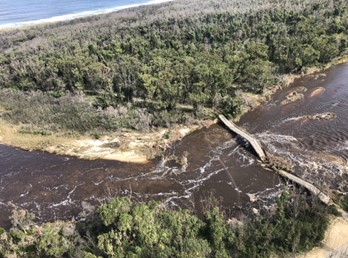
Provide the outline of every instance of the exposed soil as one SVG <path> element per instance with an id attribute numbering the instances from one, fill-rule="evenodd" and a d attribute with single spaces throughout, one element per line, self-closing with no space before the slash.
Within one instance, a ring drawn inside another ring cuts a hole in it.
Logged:
<path id="1" fill-rule="evenodd" d="M 52 135 L 40 135 L 24 134 L 19 132 L 21 125 L 12 125 L 0 120 L 0 142 L 9 145 L 20 147 L 29 150 L 38 149 L 60 154 L 67 154 L 89 159 L 112 159 L 130 162 L 147 163 L 148 159 L 160 154 L 173 142 L 180 139 L 185 135 L 198 128 L 205 125 L 196 125 L 188 127 L 184 126 L 178 126 L 170 129 L 160 129 L 154 132 L 146 133 L 133 132 L 115 133 L 96 139 L 85 136 L 72 136 L 62 135 L 58 136 Z M 322 256 L 316 256 L 316 252 L 311 256 L 311 252 L 302 257 L 334 257 L 330 256 L 330 252 L 335 251 L 342 253 L 346 252 L 348 239 L 348 222 L 342 219 L 336 219 L 331 224 L 324 242 L 324 247 L 320 249 L 316 249 L 319 255 L 325 254 Z M 252 109 L 256 106 L 268 101 L 270 97 L 279 87 L 268 88 L 263 96 L 258 96 L 250 94 L 244 94 L 250 98 L 245 98 L 247 106 Z M 179 161 L 183 167 L 187 166 L 186 155 Z M 321 93 L 318 89 L 314 89 L 311 94 L 317 95 Z M 291 77 L 288 77 L 286 84 L 291 83 Z M 258 179 L 256 185 L 261 185 Z M 209 133 L 210 138 L 215 134 Z M 225 178 L 222 179 L 221 182 L 226 182 Z M 163 189 L 169 188 L 166 184 Z M 299 90 L 298 94 L 304 94 Z M 219 185 L 218 190 L 223 189 Z M 195 158 L 200 157 L 195 154 Z M 149 190 L 145 188 L 144 192 Z M 340 258 L 345 256 L 336 256 Z M 210 120 L 208 124 L 213 122 Z M 191 147 L 197 145 L 190 145 Z"/>
<path id="2" fill-rule="evenodd" d="M 297 256 L 300 258 L 339 258 L 348 257 L 348 221 L 343 218 L 335 218 L 330 224 L 329 228 L 326 232 L 324 240 L 321 247 L 313 249 L 313 250 L 305 254 Z"/>
<path id="3" fill-rule="evenodd" d="M 199 128 L 208 126 L 214 123 L 214 121 L 204 121 L 200 125 L 182 126 L 175 126 L 169 129 L 160 128 L 153 132 L 146 133 L 142 133 L 134 131 L 125 133 L 112 133 L 99 139 L 94 139 L 90 136 L 72 135 L 37 135 L 20 133 L 21 125 L 11 125 L 0 118 L 0 143 L 28 150 L 40 150 L 63 155 L 71 155 L 86 159 L 106 159 L 139 163 L 145 163 L 149 160 L 161 154 L 170 144 L 182 138 L 191 132 Z M 274 85 L 267 87 L 261 95 L 244 92 L 239 92 L 239 96 L 244 99 L 244 103 L 241 115 L 235 119 L 237 121 L 245 113 L 270 100 L 273 94 L 283 87 L 286 87 L 296 79 L 304 75 L 314 73 L 333 65 L 348 61 L 348 54 L 334 60 L 325 67 L 320 67 L 308 68 L 301 74 L 296 75 L 292 74 L 284 75 L 282 79 L 282 85 Z M 306 89 L 305 87 L 299 87 L 288 94 L 283 104 L 290 103 L 302 99 Z M 334 119 L 335 115 L 330 114 L 322 117 L 321 115 L 308 119 Z M 315 96 L 321 94 L 325 89 L 320 87 L 312 92 L 309 96 Z M 0 112 L 4 111 L 0 105 Z M 319 76 L 322 74 L 317 74 L 314 76 Z"/>
<path id="4" fill-rule="evenodd" d="M 24 134 L 20 132 L 21 125 L 12 125 L 0 119 L 0 143 L 21 148 L 27 150 L 41 150 L 56 154 L 74 156 L 85 159 L 103 159 L 137 163 L 147 163 L 148 160 L 160 155 L 165 151 L 170 144 L 182 138 L 186 135 L 200 127 L 207 126 L 213 122 L 208 121 L 200 125 L 182 126 L 174 126 L 171 128 L 161 128 L 155 131 L 146 133 L 131 131 L 132 132 L 111 133 L 98 139 L 93 138 L 89 136 L 77 135 L 42 135 Z"/>
<path id="5" fill-rule="evenodd" d="M 319 87 L 315 89 L 311 92 L 310 97 L 318 96 L 318 95 L 323 93 L 325 90 L 325 88 L 321 87 Z"/>

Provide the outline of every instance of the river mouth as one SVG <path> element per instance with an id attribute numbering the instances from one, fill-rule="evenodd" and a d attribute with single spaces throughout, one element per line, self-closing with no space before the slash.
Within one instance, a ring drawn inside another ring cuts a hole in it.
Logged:
<path id="1" fill-rule="evenodd" d="M 0 226 L 8 227 L 11 210 L 14 206 L 27 209 L 34 212 L 38 221 L 49 221 L 59 219 L 79 219 L 106 199 L 121 195 L 129 195 L 138 200 L 161 200 L 169 206 L 179 206 L 200 211 L 204 209 L 208 199 L 212 195 L 234 214 L 253 204 L 261 205 L 270 203 L 283 189 L 284 183 L 275 173 L 264 169 L 246 143 L 241 145 L 238 138 L 219 124 L 196 131 L 171 146 L 165 154 L 163 159 L 140 165 L 113 161 L 99 160 L 91 161 L 39 152 L 29 152 L 0 144 Z M 254 134 L 267 150 L 286 159 L 293 165 L 295 174 L 324 190 L 335 193 L 348 193 L 348 173 L 347 169 L 348 151 L 348 84 L 348 64 L 340 64 L 322 73 L 303 77 L 288 87 L 276 93 L 269 102 L 244 115 L 238 124 L 249 132 Z M 284 101 L 290 94 L 300 96 L 294 101 Z"/>

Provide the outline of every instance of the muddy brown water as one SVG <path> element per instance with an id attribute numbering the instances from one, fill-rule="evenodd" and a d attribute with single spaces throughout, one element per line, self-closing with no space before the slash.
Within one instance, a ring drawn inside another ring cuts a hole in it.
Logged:
<path id="1" fill-rule="evenodd" d="M 34 212 L 38 221 L 49 221 L 57 219 L 78 219 L 88 210 L 91 205 L 95 206 L 109 198 L 121 195 L 129 195 L 138 200 L 160 199 L 170 206 L 177 206 L 200 210 L 204 207 L 209 196 L 213 195 L 227 208 L 232 212 L 236 212 L 253 203 L 266 204 L 282 191 L 284 183 L 274 172 L 265 170 L 257 160 L 247 144 L 241 145 L 237 137 L 219 125 L 214 125 L 209 128 L 196 131 L 173 145 L 167 150 L 164 159 L 155 160 L 145 165 L 141 165 L 101 160 L 91 161 L 39 152 L 29 152 L 0 144 L 0 226 L 6 227 L 10 225 L 9 216 L 14 205 Z M 347 193 L 348 171 L 347 167 L 348 151 L 348 63 L 335 66 L 321 74 L 310 75 L 297 80 L 289 87 L 276 93 L 269 102 L 244 115 L 238 124 L 256 136 L 267 150 L 285 158 L 293 165 L 296 174 L 322 188 Z M 300 88 L 305 86 L 304 99 L 285 105 L 283 101 L 289 92 Z M 337 117 L 332 120 L 312 120 L 310 116 L 325 112 L 335 113 Z M 187 154 L 187 167 L 183 166 L 179 160 Z M 173 155 L 180 157 L 176 160 L 169 158 Z"/>

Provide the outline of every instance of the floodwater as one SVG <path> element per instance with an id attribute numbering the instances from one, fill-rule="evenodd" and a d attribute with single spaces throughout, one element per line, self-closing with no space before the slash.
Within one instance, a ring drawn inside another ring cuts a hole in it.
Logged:
<path id="1" fill-rule="evenodd" d="M 247 114 L 241 119 L 241 123 L 250 132 L 255 134 L 268 151 L 286 159 L 294 166 L 294 173 L 322 189 L 333 193 L 348 194 L 348 62 L 331 68 L 322 73 L 318 73 L 298 79 L 288 88 L 284 89 L 273 96 L 272 101 Z M 284 104 L 285 96 L 294 91 L 303 92 L 304 99 L 288 104 Z"/>
<path id="2" fill-rule="evenodd" d="M 235 215 L 247 206 L 268 204 L 283 189 L 284 183 L 273 171 L 264 170 L 247 143 L 240 144 L 241 140 L 219 125 L 214 125 L 209 128 L 199 130 L 189 135 L 169 148 L 162 159 L 155 160 L 145 165 L 141 165 L 101 160 L 91 161 L 39 152 L 29 152 L 6 146 L 0 144 L 0 226 L 8 227 L 11 209 L 15 206 L 27 209 L 34 213 L 39 221 L 80 218 L 94 206 L 111 197 L 122 195 L 129 195 L 138 200 L 160 199 L 170 206 L 178 206 L 202 211 L 211 195 L 216 198 Z M 321 74 L 316 74 L 296 80 L 292 85 L 280 91 L 266 104 L 244 115 L 239 123 L 241 127 L 254 134 L 268 151 L 284 158 L 294 167 L 294 173 L 326 190 L 348 193 L 348 171 L 347 167 L 348 151 L 348 63 L 333 67 Z M 287 95 L 294 90 L 303 95 L 303 99 L 290 103 L 283 102 Z M 325 112 L 336 115 L 330 120 L 322 119 L 316 120 L 313 116 Z"/>

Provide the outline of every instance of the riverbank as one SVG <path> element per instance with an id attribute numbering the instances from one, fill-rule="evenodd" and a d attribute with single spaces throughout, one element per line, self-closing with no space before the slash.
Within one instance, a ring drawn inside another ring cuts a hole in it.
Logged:
<path id="1" fill-rule="evenodd" d="M 62 133 L 58 134 L 43 134 L 24 131 L 25 124 L 15 125 L 0 118 L 0 143 L 7 145 L 21 148 L 29 151 L 38 150 L 61 155 L 75 156 L 84 159 L 100 159 L 115 160 L 124 162 L 141 163 L 147 163 L 151 159 L 162 154 L 174 142 L 180 140 L 190 133 L 200 128 L 209 126 L 217 121 L 208 120 L 189 125 L 175 125 L 169 128 L 157 128 L 147 132 L 143 132 L 132 130 L 127 130 L 123 132 L 115 132 L 104 134 L 102 136 L 90 134 L 66 134 Z M 273 95 L 279 90 L 287 87 L 297 79 L 303 76 L 318 73 L 334 65 L 348 61 L 348 54 L 335 59 L 328 64 L 322 67 L 315 67 L 307 68 L 302 74 L 292 74 L 284 75 L 282 81 L 282 85 L 273 85 L 265 88 L 263 94 L 255 94 L 247 92 L 238 92 L 239 96 L 243 99 L 244 103 L 241 109 L 241 114 L 233 120 L 238 121 L 241 116 L 259 106 L 270 100 Z M 0 108 L 0 113 L 5 112 L 4 108 Z"/>
<path id="2" fill-rule="evenodd" d="M 325 237 L 321 244 L 321 246 L 316 248 L 309 252 L 298 256 L 300 258 L 323 258 L 330 257 L 334 258 L 347 257 L 348 255 L 348 221 L 343 218 L 339 217 L 333 219 L 330 223 L 325 233 Z"/>
<path id="3" fill-rule="evenodd" d="M 192 120 L 215 119 L 211 114 L 242 114 L 268 100 L 281 86 L 265 87 L 277 83 L 277 71 L 299 71 L 301 67 L 322 64 L 346 50 L 345 37 L 340 30 L 332 32 L 334 21 L 318 20 L 317 17 L 345 18 L 345 12 L 338 12 L 333 8 L 311 8 L 312 2 L 304 9 L 296 4 L 288 6 L 260 1 L 239 2 L 203 3 L 196 1 L 179 1 L 151 8 L 136 8 L 122 12 L 69 22 L 35 27 L 28 30 L 0 33 L 4 43 L 0 45 L 0 87 L 23 93 L 19 100 L 18 95 L 12 94 L 14 102 L 6 96 L 1 97 L 7 105 L 6 121 L 18 125 L 25 125 L 21 133 L 39 135 L 45 137 L 72 131 L 82 135 L 93 134 L 98 142 L 80 144 L 92 148 L 114 143 L 117 136 L 105 141 L 100 134 L 123 130 L 123 128 L 146 131 L 154 128 L 169 127 L 175 124 L 192 124 Z M 314 42 L 299 41 L 306 32 L 297 30 L 296 23 L 282 23 L 283 21 L 262 22 L 254 14 L 255 10 L 272 21 L 275 12 L 283 14 L 283 8 L 292 9 L 296 12 L 285 19 L 293 19 L 304 14 L 310 17 L 307 22 L 311 39 L 320 39 L 325 28 L 327 38 Z M 256 33 L 252 38 L 248 31 L 274 31 L 274 38 L 283 38 L 282 31 L 273 29 L 283 27 L 292 32 L 286 45 L 267 40 L 268 36 L 263 33 Z M 302 56 L 301 46 L 294 49 L 294 45 L 311 47 L 308 51 L 310 57 L 293 59 Z M 229 22 L 248 19 L 248 29 L 241 23 Z M 281 54 L 284 47 L 288 49 L 289 57 Z M 41 149 L 41 144 L 26 149 Z M 245 102 L 240 113 L 241 97 Z M 285 77 L 282 84 L 290 84 Z M 176 110 L 179 105 L 189 107 Z M 205 114 L 206 109 L 212 110 L 209 115 Z M 260 96 L 249 92 L 264 93 Z M 207 33 L 207 26 L 213 28 Z M 79 143 L 77 149 L 83 151 Z M 332 53 L 331 48 L 338 50 Z"/>
<path id="4" fill-rule="evenodd" d="M 273 95 L 278 91 L 284 88 L 286 88 L 295 81 L 295 80 L 305 76 L 311 75 L 316 76 L 314 75 L 324 71 L 335 65 L 348 62 L 348 52 L 347 52 L 324 65 L 320 66 L 316 66 L 305 68 L 301 73 L 297 74 L 287 74 L 283 75 L 281 79 L 281 83 L 277 85 L 273 85 L 265 87 L 263 94 L 258 94 L 246 92 L 240 92 L 239 95 L 244 101 L 241 114 L 236 117 L 235 121 L 237 121 L 246 113 L 263 104 L 270 100 Z M 292 102 L 302 99 L 300 98 L 294 98 L 289 101 Z"/>
<path id="5" fill-rule="evenodd" d="M 144 164 L 149 159 L 161 154 L 176 139 L 173 124 L 192 125 L 196 120 L 213 119 L 215 114 L 242 114 L 269 100 L 264 106 L 244 116 L 240 124 L 246 126 L 265 143 L 275 147 L 273 152 L 283 156 L 288 155 L 294 163 L 302 165 L 295 173 L 321 186 L 347 193 L 346 170 L 331 166 L 316 153 L 325 155 L 330 144 L 341 152 L 345 152 L 347 120 L 345 106 L 348 92 L 343 89 L 348 73 L 331 83 L 331 92 L 320 76 L 312 87 L 307 83 L 300 85 L 296 82 L 291 89 L 284 89 L 278 98 L 272 94 L 290 84 L 295 78 L 309 73 L 311 69 L 303 69 L 303 74 L 285 76 L 278 81 L 279 72 L 301 71 L 304 66 L 324 65 L 347 50 L 347 23 L 337 23 L 347 20 L 348 11 L 344 0 L 338 0 L 334 6 L 328 1 L 313 0 L 297 3 L 290 1 L 210 1 L 208 8 L 200 0 L 195 0 L 142 9 L 118 13 L 5 33 L 1 32 L 0 61 L 0 99 L 4 109 L 1 115 L 4 124 L 2 140 L 20 146 L 32 141 L 32 146 L 59 154 L 66 154 L 89 158 L 110 158 L 143 164 L 118 163 L 100 160 L 90 161 L 37 152 L 30 153 L 1 145 L 1 216 L 8 220 L 12 203 L 36 213 L 39 221 L 79 218 L 78 213 L 108 196 L 128 195 L 140 200 L 165 199 L 166 203 L 178 207 L 188 207 L 198 211 L 208 206 L 206 200 L 210 193 L 233 212 L 239 213 L 239 207 L 260 206 L 253 201 L 257 199 L 263 204 L 274 203 L 283 188 L 277 175 L 262 168 L 250 152 L 231 139 L 232 135 L 222 127 L 216 126 L 194 133 L 168 151 L 170 161 Z M 298 198 L 290 197 L 289 204 L 269 226 L 271 216 L 264 216 L 262 211 L 252 209 L 253 214 L 260 214 L 254 227 L 249 228 L 249 236 L 242 233 L 222 235 L 228 224 L 214 215 L 208 225 L 214 232 L 208 234 L 212 252 L 209 256 L 218 256 L 218 247 L 228 247 L 226 258 L 232 249 L 228 243 L 220 243 L 223 239 L 238 240 L 243 253 L 245 243 L 250 247 L 244 257 L 271 257 L 271 250 L 275 248 L 280 252 L 302 252 L 318 245 L 324 235 L 328 221 L 322 209 L 328 209 L 317 202 L 307 204 L 308 194 L 299 193 L 305 203 L 297 202 Z M 322 134 L 326 122 L 319 125 L 314 121 L 328 106 L 322 104 L 328 104 L 337 115 L 335 122 L 344 120 L 340 127 L 336 124 Z M 300 115 L 313 127 L 292 121 Z M 132 222 L 131 213 L 123 216 L 128 224 Z M 95 239 L 107 239 L 104 230 Z M 217 228 L 219 233 L 216 241 L 211 238 Z M 217 221 L 222 221 L 222 231 L 215 226 Z M 317 104 L 322 108 L 311 109 L 310 103 Z M 179 220 L 171 210 L 168 217 Z M 19 234 L 11 234 L 17 244 Z M 105 244 L 94 242 L 93 248 Z M 112 249 L 114 242 L 105 243 Z M 60 235 L 57 242 L 64 243 L 63 239 Z M 303 207 L 303 216 L 297 212 Z M 195 9 L 191 8 L 191 2 L 195 2 Z M 326 95 L 336 98 L 319 98 Z M 47 235 L 39 231 L 39 237 Z M 241 97 L 245 103 L 241 108 Z M 72 246 L 83 246 L 73 242 Z M 277 207 L 284 208 L 284 202 Z M 208 232 L 203 229 L 194 232 Z"/>
<path id="6" fill-rule="evenodd" d="M 124 162 L 139 163 L 147 163 L 149 160 L 161 155 L 173 142 L 180 140 L 185 136 L 198 128 L 212 124 L 212 121 L 206 121 L 200 125 L 181 126 L 177 125 L 170 128 L 160 128 L 154 131 L 144 133 L 135 131 L 121 132 L 116 132 L 105 135 L 97 139 L 87 135 L 45 135 L 23 134 L 21 131 L 21 126 L 10 124 L 2 119 L 0 119 L 0 143 L 3 144 L 20 148 L 29 151 L 38 150 L 61 155 L 75 156 L 84 159 L 98 159 L 115 160 Z"/>

